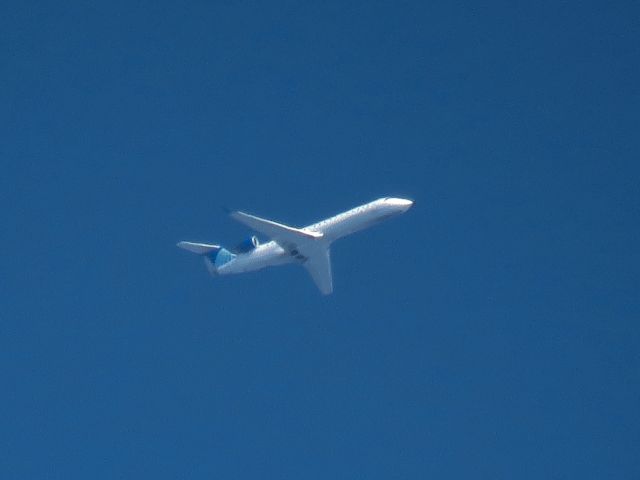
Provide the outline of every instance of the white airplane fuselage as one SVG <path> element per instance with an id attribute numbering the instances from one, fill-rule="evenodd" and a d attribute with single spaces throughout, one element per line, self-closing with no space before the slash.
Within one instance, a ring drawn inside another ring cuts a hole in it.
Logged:
<path id="1" fill-rule="evenodd" d="M 328 248 L 331 243 L 338 239 L 375 225 L 383 221 L 406 212 L 414 203 L 410 200 L 386 197 L 359 206 L 316 223 L 303 227 L 302 231 L 322 233 L 322 238 L 315 241 L 323 244 L 324 248 Z M 303 263 L 307 258 L 295 250 L 287 251 L 275 241 L 270 241 L 256 247 L 248 252 L 239 254 L 231 261 L 217 268 L 217 273 L 223 275 L 228 274 L 241 273 L 258 270 L 268 267 L 292 263 Z"/>
<path id="2" fill-rule="evenodd" d="M 272 239 L 268 243 L 260 244 L 254 235 L 231 251 L 217 245 L 180 241 L 177 246 L 203 257 L 206 267 L 212 275 L 226 275 L 259 270 L 266 267 L 293 263 L 301 265 L 308 271 L 316 285 L 323 294 L 330 294 L 333 290 L 330 254 L 330 246 L 335 240 L 362 230 L 407 211 L 414 203 L 410 200 L 386 197 L 363 205 L 302 228 L 293 227 L 238 211 L 230 213 L 231 217 L 248 227 Z"/>

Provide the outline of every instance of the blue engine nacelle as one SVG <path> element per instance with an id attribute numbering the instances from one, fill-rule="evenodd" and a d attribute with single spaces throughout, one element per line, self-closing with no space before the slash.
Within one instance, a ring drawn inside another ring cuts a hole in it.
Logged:
<path id="1" fill-rule="evenodd" d="M 236 246 L 235 251 L 237 253 L 245 253 L 250 251 L 254 249 L 259 246 L 259 242 L 257 236 L 253 235 Z"/>

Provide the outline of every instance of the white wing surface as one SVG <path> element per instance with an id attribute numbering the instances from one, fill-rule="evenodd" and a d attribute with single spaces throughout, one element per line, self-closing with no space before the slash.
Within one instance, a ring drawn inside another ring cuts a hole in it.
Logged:
<path id="1" fill-rule="evenodd" d="M 331 263 L 330 258 L 330 250 L 327 248 L 317 251 L 309 257 L 303 264 L 309 273 L 322 294 L 327 295 L 333 292 Z"/>
<path id="2" fill-rule="evenodd" d="M 322 233 L 316 231 L 299 229 L 241 212 L 237 211 L 230 213 L 231 217 L 252 229 L 272 239 L 305 267 L 321 292 L 326 295 L 333 292 L 330 256 L 328 245 L 320 240 L 324 237 Z"/>
<path id="3" fill-rule="evenodd" d="M 292 227 L 269 220 L 257 217 L 240 211 L 230 213 L 230 216 L 241 223 L 258 232 L 272 239 L 288 251 L 302 243 L 317 239 L 322 238 L 323 234 L 318 232 L 304 230 Z"/>

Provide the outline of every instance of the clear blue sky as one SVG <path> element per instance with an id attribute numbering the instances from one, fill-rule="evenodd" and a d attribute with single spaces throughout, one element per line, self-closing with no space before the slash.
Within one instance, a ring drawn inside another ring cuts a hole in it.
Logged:
<path id="1" fill-rule="evenodd" d="M 0 403 L 0 477 L 4 479 L 141 478 L 160 479 L 416 479 L 420 478 L 563 479 L 640 478 L 640 73 L 639 9 L 635 2 L 553 2 L 8 2 L 0 13 L 1 240 Z M 177 240 L 200 240 L 232 245 L 250 233 L 224 216 L 220 206 L 234 207 L 300 226 L 387 194 L 415 198 L 416 206 L 403 217 L 334 245 L 334 295 L 323 298 L 301 268 L 280 268 L 233 278 L 210 279 L 198 259 L 174 247 Z"/>

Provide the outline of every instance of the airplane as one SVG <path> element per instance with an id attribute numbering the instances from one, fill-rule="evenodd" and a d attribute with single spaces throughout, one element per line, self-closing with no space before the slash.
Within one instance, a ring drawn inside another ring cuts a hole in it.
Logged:
<path id="1" fill-rule="evenodd" d="M 367 228 L 405 212 L 413 205 L 414 201 L 400 198 L 384 197 L 302 228 L 297 228 L 238 211 L 230 212 L 230 217 L 272 240 L 262 245 L 254 234 L 241 243 L 234 249 L 228 250 L 218 245 L 182 241 L 177 243 L 178 247 L 202 256 L 209 273 L 214 276 L 240 273 L 258 270 L 266 267 L 293 263 L 301 265 L 307 270 L 322 294 L 327 295 L 333 292 L 333 286 L 330 256 L 330 246 L 335 240 Z"/>

